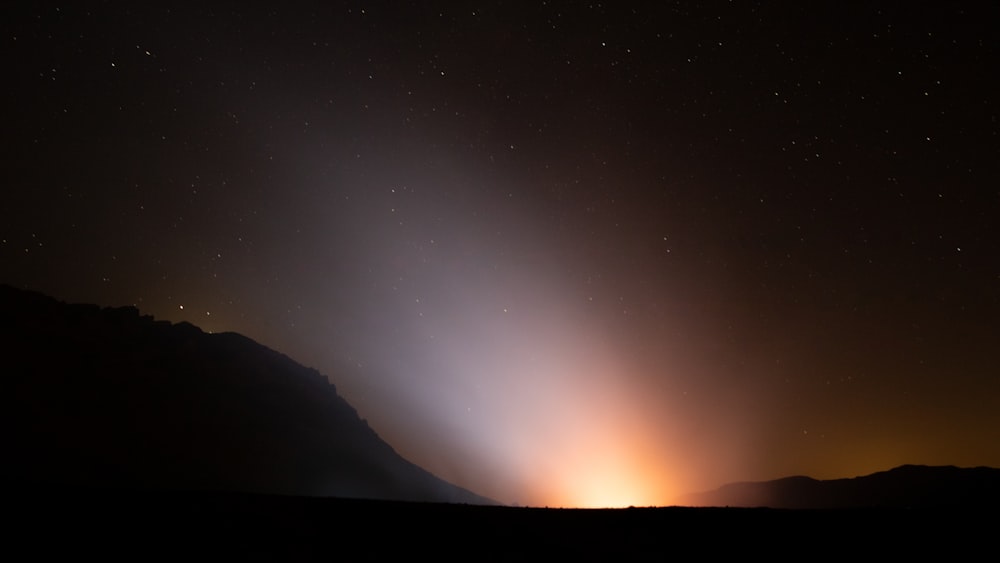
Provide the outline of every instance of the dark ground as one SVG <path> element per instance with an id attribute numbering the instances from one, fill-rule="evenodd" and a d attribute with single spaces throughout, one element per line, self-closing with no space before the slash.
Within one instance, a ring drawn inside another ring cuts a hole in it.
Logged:
<path id="1" fill-rule="evenodd" d="M 8 550 L 33 560 L 96 557 L 100 560 L 273 560 L 277 561 L 417 559 L 479 561 L 568 560 L 671 560 L 703 557 L 759 555 L 825 559 L 834 556 L 894 557 L 911 554 L 973 555 L 993 548 L 997 519 L 996 512 L 939 511 L 891 509 L 823 511 L 803 511 L 756 508 L 643 508 L 592 510 L 498 507 L 216 493 L 85 490 L 43 491 L 24 489 L 8 496 L 4 504 Z"/>

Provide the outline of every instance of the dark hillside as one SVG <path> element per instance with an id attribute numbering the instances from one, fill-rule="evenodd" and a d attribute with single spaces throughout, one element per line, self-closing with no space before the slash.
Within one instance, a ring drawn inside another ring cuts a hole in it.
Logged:
<path id="1" fill-rule="evenodd" d="M 2 358 L 3 439 L 5 446 L 4 474 L 17 482 L 79 486 L 191 489 L 446 502 L 491 503 L 486 499 L 445 482 L 403 459 L 366 424 L 323 375 L 236 333 L 207 334 L 191 324 L 159 322 L 131 307 L 113 308 L 66 304 L 36 293 L 0 286 L 0 351 Z"/>

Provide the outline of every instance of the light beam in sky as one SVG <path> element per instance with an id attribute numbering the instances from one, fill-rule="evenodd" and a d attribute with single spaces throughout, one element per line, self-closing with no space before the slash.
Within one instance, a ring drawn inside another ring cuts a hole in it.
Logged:
<path id="1" fill-rule="evenodd" d="M 494 467 L 503 477 L 520 483 L 527 496 L 516 503 L 562 506 L 609 506 L 646 505 L 667 502 L 666 482 L 667 468 L 662 462 L 664 444 L 657 441 L 664 433 L 654 429 L 663 416 L 650 416 L 630 368 L 617 350 L 615 339 L 573 302 L 574 293 L 559 291 L 566 284 L 522 271 L 475 280 L 467 270 L 476 266 L 466 261 L 455 270 L 445 267 L 426 272 L 432 279 L 413 281 L 428 290 L 408 307 L 410 323 L 395 318 L 393 336 L 371 360 L 380 372 L 389 373 L 404 389 L 401 399 L 435 430 L 406 433 L 393 443 L 411 445 L 405 452 L 425 466 L 441 471 L 441 457 L 428 457 L 426 452 L 441 451 L 442 442 L 469 456 L 457 465 L 481 464 Z M 475 489 L 500 496 L 506 488 L 476 480 Z M 460 475 L 445 473 L 445 477 L 470 486 Z"/>

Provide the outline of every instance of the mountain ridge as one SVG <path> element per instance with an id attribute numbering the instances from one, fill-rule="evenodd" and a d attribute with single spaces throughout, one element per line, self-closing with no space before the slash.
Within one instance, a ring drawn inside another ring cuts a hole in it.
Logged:
<path id="1" fill-rule="evenodd" d="M 3 472 L 9 480 L 66 486 L 165 488 L 477 504 L 499 503 L 442 480 L 402 457 L 369 426 L 323 374 L 236 332 L 206 333 L 191 323 L 157 320 L 133 307 L 103 307 L 89 304 L 68 304 L 43 294 L 0 284 L 0 349 L 7 374 L 1 379 L 4 423 L 0 431 L 11 448 Z"/>
<path id="2" fill-rule="evenodd" d="M 890 469 L 856 477 L 822 480 L 800 475 L 765 481 L 753 481 L 730 483 L 713 490 L 690 494 L 682 497 L 680 504 L 698 506 L 765 507 L 785 509 L 918 508 L 966 508 L 991 506 L 1000 501 L 1000 469 L 982 466 L 962 468 L 952 465 L 937 466 L 905 464 Z"/>

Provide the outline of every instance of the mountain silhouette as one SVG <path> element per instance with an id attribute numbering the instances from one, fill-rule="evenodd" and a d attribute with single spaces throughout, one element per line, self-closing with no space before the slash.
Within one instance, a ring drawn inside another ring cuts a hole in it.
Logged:
<path id="1" fill-rule="evenodd" d="M 455 503 L 492 504 L 496 502 L 442 480 L 401 457 L 368 426 L 323 375 L 236 333 L 208 334 L 186 322 L 173 324 L 140 314 L 135 307 L 103 308 L 93 305 L 63 303 L 42 294 L 0 285 L 0 338 L 4 463 L 1 473 L 8 481 L 40 486 L 224 491 Z"/>
<path id="2" fill-rule="evenodd" d="M 818 480 L 803 476 L 789 477 L 771 481 L 733 483 L 712 491 L 692 494 L 681 500 L 681 505 L 698 506 L 766 507 L 788 509 L 916 508 L 929 509 L 994 507 L 1000 500 L 1000 469 L 986 467 L 964 468 L 949 466 L 904 465 L 890 470 L 853 478 L 829 480 Z"/>

